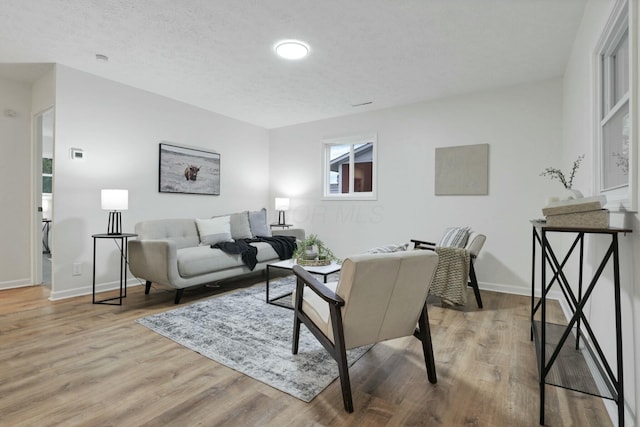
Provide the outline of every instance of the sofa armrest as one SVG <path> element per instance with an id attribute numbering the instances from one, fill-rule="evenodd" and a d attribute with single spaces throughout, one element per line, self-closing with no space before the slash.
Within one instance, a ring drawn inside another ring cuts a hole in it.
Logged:
<path id="1" fill-rule="evenodd" d="M 291 229 L 272 230 L 272 235 L 277 236 L 293 236 L 297 239 L 296 240 L 301 242 L 305 240 L 305 233 L 304 229 L 298 228 L 289 228 Z"/>
<path id="2" fill-rule="evenodd" d="M 179 279 L 179 274 L 177 268 L 177 250 L 175 242 L 168 239 L 164 239 L 150 240 L 133 240 L 129 241 L 128 246 L 129 266 L 131 273 L 135 276 L 148 281 L 178 287 L 176 285 Z"/>

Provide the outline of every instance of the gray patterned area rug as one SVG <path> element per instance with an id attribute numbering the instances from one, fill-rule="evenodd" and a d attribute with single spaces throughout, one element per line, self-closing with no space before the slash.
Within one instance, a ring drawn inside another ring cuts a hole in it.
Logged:
<path id="1" fill-rule="evenodd" d="M 300 336 L 299 352 L 296 356 L 291 353 L 293 310 L 265 303 L 265 285 L 259 285 L 162 313 L 138 319 L 137 322 L 170 339 L 213 360 L 306 402 L 310 401 L 339 376 L 337 364 L 307 329 L 302 324 Z M 270 293 L 277 295 L 294 289 L 295 282 L 294 276 L 288 276 L 270 283 Z M 350 366 L 372 347 L 368 346 L 349 350 L 347 354 Z"/>

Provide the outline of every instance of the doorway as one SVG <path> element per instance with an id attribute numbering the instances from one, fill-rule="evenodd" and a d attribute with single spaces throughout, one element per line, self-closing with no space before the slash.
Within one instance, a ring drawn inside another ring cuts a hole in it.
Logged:
<path id="1" fill-rule="evenodd" d="M 35 229 L 34 242 L 34 284 L 41 284 L 51 289 L 52 281 L 52 257 L 51 238 L 53 230 L 53 196 L 54 144 L 54 111 L 52 107 L 34 116 L 34 161 L 35 165 L 34 194 L 35 213 L 34 224 Z"/>

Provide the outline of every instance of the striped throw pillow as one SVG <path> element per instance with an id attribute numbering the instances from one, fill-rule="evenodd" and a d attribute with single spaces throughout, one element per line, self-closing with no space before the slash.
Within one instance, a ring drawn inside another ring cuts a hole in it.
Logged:
<path id="1" fill-rule="evenodd" d="M 446 229 L 437 246 L 442 247 L 450 247 L 465 248 L 469 235 L 470 231 L 470 227 L 450 227 Z"/>
<path id="2" fill-rule="evenodd" d="M 396 244 L 391 244 L 378 247 L 369 250 L 365 252 L 369 254 L 386 253 L 391 253 L 401 251 L 406 251 L 409 245 L 408 243 L 402 245 Z"/>

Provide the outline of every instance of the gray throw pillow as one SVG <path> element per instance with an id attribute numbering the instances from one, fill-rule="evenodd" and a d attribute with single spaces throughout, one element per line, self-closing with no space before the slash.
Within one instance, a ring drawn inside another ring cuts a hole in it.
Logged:
<path id="1" fill-rule="evenodd" d="M 249 216 L 247 210 L 242 212 L 236 213 L 230 215 L 230 223 L 231 235 L 234 240 L 243 239 L 249 239 L 253 237 L 249 221 Z"/>
<path id="2" fill-rule="evenodd" d="M 272 235 L 269 227 L 267 224 L 267 216 L 266 209 L 264 208 L 258 211 L 249 211 L 249 220 L 251 231 L 254 237 L 271 237 Z"/>

